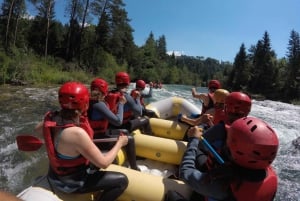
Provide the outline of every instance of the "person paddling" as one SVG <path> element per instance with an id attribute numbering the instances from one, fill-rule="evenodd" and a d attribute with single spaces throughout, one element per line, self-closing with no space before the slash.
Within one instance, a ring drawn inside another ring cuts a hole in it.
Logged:
<path id="1" fill-rule="evenodd" d="M 275 158 L 279 147 L 279 142 L 277 134 L 270 125 L 260 119 L 253 117 L 244 117 L 233 122 L 231 126 L 227 128 L 226 149 L 226 155 L 223 155 L 223 160 L 226 156 L 225 164 L 216 163 L 204 172 L 196 168 L 196 150 L 198 146 L 199 140 L 202 136 L 203 132 L 196 127 L 191 128 L 188 132 L 189 141 L 181 163 L 179 173 L 181 179 L 199 194 L 204 196 L 204 199 L 198 198 L 198 200 L 223 201 L 272 201 L 275 197 L 278 185 L 278 177 L 271 165 Z M 165 201 L 183 201 L 194 200 L 194 198 L 187 199 L 182 197 L 179 193 L 172 191 L 168 191 Z"/>
<path id="2" fill-rule="evenodd" d="M 115 160 L 117 154 L 121 148 L 127 145 L 129 138 L 125 135 L 120 135 L 116 143 L 107 153 L 103 154 L 93 142 L 93 131 L 87 119 L 84 115 L 89 107 L 89 94 L 88 90 L 82 83 L 76 82 L 67 82 L 60 87 L 58 94 L 58 98 L 61 108 L 59 111 L 49 111 L 45 116 L 43 123 L 43 134 L 49 161 L 49 168 L 47 176 L 48 180 L 54 191 L 61 191 L 67 193 L 76 193 L 101 192 L 97 197 L 96 201 L 112 201 L 117 199 L 124 191 L 128 185 L 128 177 L 122 173 L 110 171 L 101 171 L 106 168 Z M 97 169 L 91 169 L 91 167 L 97 167 Z"/>
<path id="3" fill-rule="evenodd" d="M 123 108 L 126 101 L 125 96 L 120 96 L 119 100 L 117 107 L 117 113 L 115 114 L 110 110 L 108 105 L 105 101 L 105 97 L 108 92 L 108 84 L 104 79 L 96 78 L 91 82 L 90 87 L 91 93 L 90 102 L 87 114 L 88 114 L 88 119 L 91 126 L 94 131 L 94 138 L 97 139 L 110 138 L 114 138 L 120 135 L 120 133 L 128 135 L 128 143 L 125 147 L 128 160 L 129 164 L 132 169 L 139 170 L 137 166 L 136 159 L 135 144 L 133 136 L 125 129 L 108 129 L 108 125 L 109 123 L 115 126 L 121 126 L 123 119 Z M 110 143 L 106 142 L 104 143 L 98 143 L 97 146 L 102 150 L 108 150 L 112 148 L 115 143 L 113 142 Z"/>

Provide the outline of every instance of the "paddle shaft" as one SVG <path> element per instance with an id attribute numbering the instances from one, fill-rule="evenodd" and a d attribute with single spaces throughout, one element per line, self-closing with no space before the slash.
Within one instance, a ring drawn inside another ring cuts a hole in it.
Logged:
<path id="1" fill-rule="evenodd" d="M 93 141 L 94 143 L 109 142 L 114 142 L 118 140 L 118 138 L 105 138 L 101 139 L 94 139 Z"/>

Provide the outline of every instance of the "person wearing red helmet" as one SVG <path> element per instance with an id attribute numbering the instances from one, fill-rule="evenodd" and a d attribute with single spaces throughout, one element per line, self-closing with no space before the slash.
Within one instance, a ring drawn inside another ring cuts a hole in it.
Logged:
<path id="1" fill-rule="evenodd" d="M 125 97 L 127 101 L 124 107 L 123 124 L 128 123 L 132 116 L 141 116 L 142 112 L 142 106 L 139 100 L 135 101 L 127 92 L 127 90 L 130 84 L 130 79 L 129 75 L 125 72 L 118 72 L 115 76 L 115 78 L 116 88 L 110 91 L 109 92 L 105 99 L 110 106 L 110 108 L 115 114 L 116 112 L 116 104 L 118 100 L 121 96 L 125 96 Z"/>
<path id="2" fill-rule="evenodd" d="M 180 180 L 181 179 L 200 195 L 204 196 L 204 199 L 199 198 L 198 200 L 223 201 L 270 201 L 274 200 L 276 194 L 278 183 L 278 178 L 276 173 L 273 169 L 271 165 L 275 158 L 279 147 L 279 141 L 276 133 L 271 126 L 262 120 L 254 117 L 243 117 L 233 122 L 227 129 L 227 138 L 225 139 L 226 145 L 223 157 L 225 161 L 224 165 L 219 163 L 212 167 L 204 171 L 196 168 L 197 147 L 202 136 L 203 132 L 196 127 L 191 128 L 188 132 L 189 140 L 186 151 L 183 156 L 179 171 Z M 181 195 L 173 191 L 167 193 L 165 201 L 187 201 Z"/>
<path id="3" fill-rule="evenodd" d="M 91 83 L 90 87 L 91 93 L 89 108 L 87 113 L 89 122 L 91 126 L 94 131 L 94 138 L 98 139 L 109 138 L 113 138 L 117 137 L 121 133 L 128 135 L 128 143 L 125 147 L 129 164 L 132 169 L 138 170 L 136 159 L 135 144 L 133 136 L 129 134 L 129 132 L 125 129 L 108 129 L 108 125 L 109 123 L 116 126 L 121 126 L 123 119 L 123 108 L 126 101 L 125 97 L 121 96 L 118 101 L 117 109 L 117 113 L 115 114 L 110 110 L 108 105 L 105 101 L 105 97 L 108 92 L 108 83 L 104 80 L 99 78 L 95 78 Z M 100 143 L 96 145 L 102 150 L 109 150 L 114 146 L 114 142 L 110 143 L 106 142 L 104 143 Z"/>
<path id="4" fill-rule="evenodd" d="M 114 160 L 121 148 L 127 145 L 128 141 L 128 136 L 119 136 L 117 141 L 113 147 L 107 153 L 103 154 L 93 142 L 93 131 L 87 119 L 84 115 L 89 107 L 89 91 L 82 83 L 76 82 L 67 82 L 60 87 L 58 94 L 58 98 L 61 108 L 59 111 L 49 111 L 45 116 L 43 123 L 43 134 L 50 166 L 47 177 L 50 184 L 54 189 L 66 193 L 85 193 L 95 191 L 101 191 L 101 195 L 97 199 L 98 201 L 107 200 L 116 200 L 128 186 L 128 178 L 123 173 L 108 171 L 99 171 L 100 168 L 107 168 Z M 91 170 L 91 166 L 96 166 L 97 169 Z"/>
<path id="5" fill-rule="evenodd" d="M 108 126 L 112 129 L 126 129 L 130 132 L 138 128 L 139 128 L 144 132 L 149 133 L 149 121 L 146 117 L 142 117 L 142 108 L 143 108 L 141 104 L 140 99 L 135 99 L 128 93 L 127 92 L 128 87 L 130 83 L 130 79 L 129 75 L 125 72 L 120 72 L 116 74 L 115 79 L 116 85 L 117 87 L 111 91 L 109 93 L 105 100 L 109 103 L 111 111 L 112 110 L 115 114 L 116 112 L 116 101 L 119 97 L 123 95 L 126 99 L 127 101 L 124 106 L 123 121 L 121 126 L 116 126 L 111 124 Z"/>
<path id="6" fill-rule="evenodd" d="M 228 127 L 236 120 L 243 117 L 247 117 L 250 112 L 252 103 L 250 98 L 247 94 L 240 92 L 232 92 L 226 96 L 224 106 L 224 115 L 220 121 L 205 131 L 203 135 L 205 139 L 207 139 L 216 150 L 220 152 L 225 144 L 226 140 L 227 132 L 226 128 Z M 209 167 L 211 163 L 215 162 L 215 158 L 210 154 L 204 146 L 200 142 L 199 146 L 200 152 L 200 156 L 202 151 L 208 156 L 208 161 L 206 157 L 202 157 L 204 158 L 199 157 L 198 164 L 199 168 L 205 160 L 205 166 Z"/>
<path id="7" fill-rule="evenodd" d="M 232 92 L 227 94 L 225 98 L 224 109 L 224 115 L 219 123 L 215 124 L 204 132 L 203 136 L 212 146 L 218 153 L 221 153 L 226 144 L 226 140 L 227 132 L 226 127 L 228 127 L 236 120 L 240 118 L 245 117 L 250 113 L 252 103 L 250 97 L 244 93 L 240 92 Z M 196 161 L 196 169 L 203 171 L 207 171 L 207 169 L 211 168 L 218 162 L 205 146 L 200 142 L 197 152 Z M 221 99 L 217 101 L 222 101 Z"/>
<path id="8" fill-rule="evenodd" d="M 146 87 L 146 82 L 140 79 L 136 81 L 136 85 L 135 89 L 132 90 L 130 94 L 136 101 L 136 99 L 140 99 L 140 102 L 142 106 L 142 116 L 155 117 L 157 117 L 156 116 L 155 112 L 154 112 L 145 108 L 146 105 L 144 101 L 144 98 L 148 98 L 152 97 L 152 86 L 150 85 L 149 93 L 147 94 L 142 93 L 142 92 Z"/>
<path id="9" fill-rule="evenodd" d="M 251 100 L 249 96 L 247 94 L 239 92 L 231 92 L 227 97 L 225 100 L 225 110 L 226 120 L 228 124 L 231 124 L 235 120 L 241 117 L 245 117 L 246 116 L 250 113 L 251 107 Z"/>
<path id="10" fill-rule="evenodd" d="M 146 87 L 146 85 L 145 81 L 144 81 L 140 79 L 141 80 L 137 80 L 136 83 L 135 89 L 132 90 L 130 94 L 134 99 L 138 99 L 139 97 L 140 101 L 140 102 L 143 107 L 145 106 L 144 99 L 146 95 L 143 95 L 142 92 Z M 149 90 L 151 90 L 148 95 L 149 95 L 150 98 L 152 95 L 152 89 Z"/>
<path id="11" fill-rule="evenodd" d="M 208 93 L 198 93 L 196 92 L 196 88 L 192 88 L 192 96 L 195 98 L 199 98 L 202 103 L 202 111 L 200 115 L 207 113 L 212 114 L 213 112 L 214 103 L 213 102 L 213 95 L 216 90 L 221 88 L 221 83 L 217 80 L 210 80 L 208 84 Z"/>

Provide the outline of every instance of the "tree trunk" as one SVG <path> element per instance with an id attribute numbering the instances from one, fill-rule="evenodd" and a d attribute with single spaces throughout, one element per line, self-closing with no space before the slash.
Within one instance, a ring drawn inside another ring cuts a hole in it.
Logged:
<path id="1" fill-rule="evenodd" d="M 85 20 L 87 15 L 87 11 L 89 7 L 89 0 L 86 0 L 86 4 L 82 18 L 82 23 L 80 31 L 79 40 L 79 46 L 78 51 L 79 49 L 78 56 L 78 61 L 80 67 L 81 64 L 81 42 L 84 35 Z"/>
<path id="2" fill-rule="evenodd" d="M 70 17 L 70 24 L 69 31 L 67 36 L 67 40 L 66 55 L 67 60 L 70 60 L 71 58 L 72 57 L 70 51 L 71 53 L 71 37 L 73 33 L 72 34 L 74 27 L 74 20 L 77 8 L 78 1 L 76 0 L 72 0 L 72 5 Z"/>
<path id="3" fill-rule="evenodd" d="M 46 31 L 45 46 L 45 58 L 47 57 L 48 49 L 48 43 L 49 33 L 50 23 L 50 19 L 52 4 L 52 0 L 48 0 L 48 4 L 47 15 L 47 26 Z"/>
<path id="4" fill-rule="evenodd" d="M 12 0 L 9 10 L 9 12 L 7 20 L 6 32 L 5 41 L 5 47 L 8 48 L 8 37 L 10 22 L 11 18 L 14 5 L 15 1 L 16 0 Z"/>
<path id="5" fill-rule="evenodd" d="M 15 46 L 17 37 L 18 26 L 19 20 L 19 13 L 16 20 L 16 23 L 14 35 L 13 46 Z"/>

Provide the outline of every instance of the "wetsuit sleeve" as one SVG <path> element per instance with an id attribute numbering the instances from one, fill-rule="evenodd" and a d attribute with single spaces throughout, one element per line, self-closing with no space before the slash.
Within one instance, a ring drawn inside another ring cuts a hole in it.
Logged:
<path id="1" fill-rule="evenodd" d="M 202 195 L 207 197 L 211 197 L 216 199 L 220 199 L 220 200 L 225 198 L 228 196 L 228 192 L 224 189 L 224 183 L 220 181 L 216 180 L 211 180 L 210 176 L 209 178 L 209 173 L 199 171 L 195 166 L 195 163 L 197 152 L 199 140 L 196 138 L 190 138 L 190 140 L 188 143 L 187 148 L 183 156 L 180 166 L 179 171 L 179 175 L 182 180 L 187 184 L 195 191 Z"/>
<path id="2" fill-rule="evenodd" d="M 141 116 L 142 114 L 142 108 L 143 108 L 140 102 L 140 101 L 139 97 L 136 101 L 133 99 L 133 97 L 126 93 L 125 96 L 127 101 L 126 104 L 128 104 L 134 114 L 134 116 Z"/>
<path id="3" fill-rule="evenodd" d="M 118 106 L 118 110 L 117 114 L 114 114 L 107 106 L 104 102 L 100 102 L 100 103 L 95 105 L 97 105 L 97 110 L 103 114 L 104 116 L 109 122 L 110 123 L 115 126 L 119 126 L 122 125 L 123 117 L 123 106 L 119 104 Z"/>

